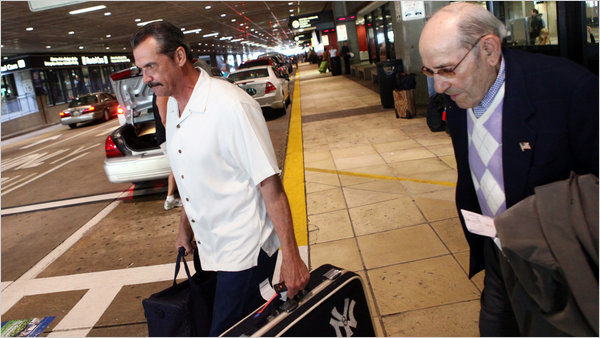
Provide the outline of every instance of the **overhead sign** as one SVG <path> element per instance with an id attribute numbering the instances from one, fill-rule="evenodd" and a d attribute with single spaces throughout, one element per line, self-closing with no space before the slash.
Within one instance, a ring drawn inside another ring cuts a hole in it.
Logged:
<path id="1" fill-rule="evenodd" d="M 297 29 L 304 29 L 311 28 L 315 27 L 319 19 L 319 15 L 315 15 L 307 17 L 299 18 L 298 18 L 292 21 L 291 26 L 292 24 L 292 28 Z"/>
<path id="2" fill-rule="evenodd" d="M 301 41 L 310 40 L 311 38 L 311 34 L 309 33 L 306 33 L 302 34 L 298 34 L 294 36 L 294 40 L 297 41 Z"/>
<path id="3" fill-rule="evenodd" d="M 107 56 L 81 56 L 81 59 L 82 65 L 90 65 L 103 64 L 107 64 L 109 63 L 108 58 Z"/>
<path id="4" fill-rule="evenodd" d="M 79 64 L 79 58 L 74 56 L 70 57 L 66 56 L 68 57 L 50 57 L 48 61 L 43 61 L 43 65 L 47 67 L 68 66 L 78 66 Z"/>
<path id="5" fill-rule="evenodd" d="M 402 20 L 407 21 L 421 19 L 425 18 L 425 12 L 424 1 L 401 1 L 402 16 Z"/>
<path id="6" fill-rule="evenodd" d="M 324 12 L 312 13 L 299 16 L 290 16 L 288 22 L 289 28 L 293 29 L 296 32 L 301 32 L 305 30 L 320 30 L 334 28 L 333 11 L 322 11 Z"/>
<path id="7" fill-rule="evenodd" d="M 71 67 L 84 66 L 105 65 L 116 64 L 131 63 L 132 57 L 128 55 L 88 55 L 77 54 L 73 55 L 55 55 L 51 56 L 47 55 L 30 55 L 22 56 L 12 59 L 1 61 L 1 71 L 3 72 L 24 70 L 25 69 L 39 69 L 48 68 Z"/>
<path id="8" fill-rule="evenodd" d="M 15 62 L 4 64 L 1 65 L 0 70 L 2 72 L 10 71 L 25 68 L 27 67 L 24 59 L 20 59 Z"/>
<path id="9" fill-rule="evenodd" d="M 130 58 L 126 56 L 110 56 L 110 62 L 113 63 L 126 63 L 131 62 Z"/>

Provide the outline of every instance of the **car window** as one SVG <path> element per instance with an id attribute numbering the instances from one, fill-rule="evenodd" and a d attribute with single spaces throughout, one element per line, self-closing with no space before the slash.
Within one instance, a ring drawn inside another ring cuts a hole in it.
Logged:
<path id="1" fill-rule="evenodd" d="M 255 69 L 233 73 L 228 76 L 228 80 L 229 79 L 235 82 L 240 81 L 258 78 L 267 77 L 269 76 L 267 68 L 263 68 L 259 69 Z"/>
<path id="2" fill-rule="evenodd" d="M 270 63 L 268 59 L 264 59 L 262 60 L 256 60 L 248 61 L 240 66 L 239 68 L 249 68 L 257 66 L 262 66 L 269 65 Z"/>
<path id="3" fill-rule="evenodd" d="M 275 73 L 276 77 L 281 78 L 283 77 L 278 67 L 272 67 L 273 72 Z"/>
<path id="4" fill-rule="evenodd" d="M 96 95 L 85 95 L 87 96 L 82 96 L 74 99 L 70 102 L 69 107 L 75 107 L 85 105 L 89 105 L 94 104 L 98 102 Z"/>

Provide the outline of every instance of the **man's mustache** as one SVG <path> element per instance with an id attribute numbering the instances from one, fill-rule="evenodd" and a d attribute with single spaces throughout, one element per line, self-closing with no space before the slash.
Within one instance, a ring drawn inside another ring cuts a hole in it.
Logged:
<path id="1" fill-rule="evenodd" d="M 162 84 L 158 82 L 148 82 L 147 84 L 149 88 L 152 88 L 156 86 L 162 86 Z"/>

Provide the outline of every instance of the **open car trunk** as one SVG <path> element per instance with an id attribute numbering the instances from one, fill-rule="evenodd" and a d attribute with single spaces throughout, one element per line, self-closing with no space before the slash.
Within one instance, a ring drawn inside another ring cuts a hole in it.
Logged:
<path id="1" fill-rule="evenodd" d="M 149 151 L 147 150 L 159 149 L 160 147 L 155 137 L 155 124 L 154 119 L 150 121 L 139 122 L 134 125 L 126 124 L 115 130 L 111 135 L 113 141 L 119 150 L 125 155 L 135 155 L 139 153 Z"/>

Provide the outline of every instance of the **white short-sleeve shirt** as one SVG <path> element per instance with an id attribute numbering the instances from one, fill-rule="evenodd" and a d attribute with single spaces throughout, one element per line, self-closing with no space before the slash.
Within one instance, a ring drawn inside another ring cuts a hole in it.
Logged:
<path id="1" fill-rule="evenodd" d="M 212 78 L 202 70 L 187 105 L 179 118 L 178 102 L 172 96 L 168 102 L 166 129 L 167 151 L 170 163 L 185 210 L 195 236 L 203 269 L 217 271 L 240 271 L 256 266 L 261 247 L 271 256 L 278 249 L 280 244 L 270 219 L 267 214 L 265 204 L 258 186 L 263 180 L 280 172 L 266 124 L 259 104 L 241 89 L 225 80 Z"/>

